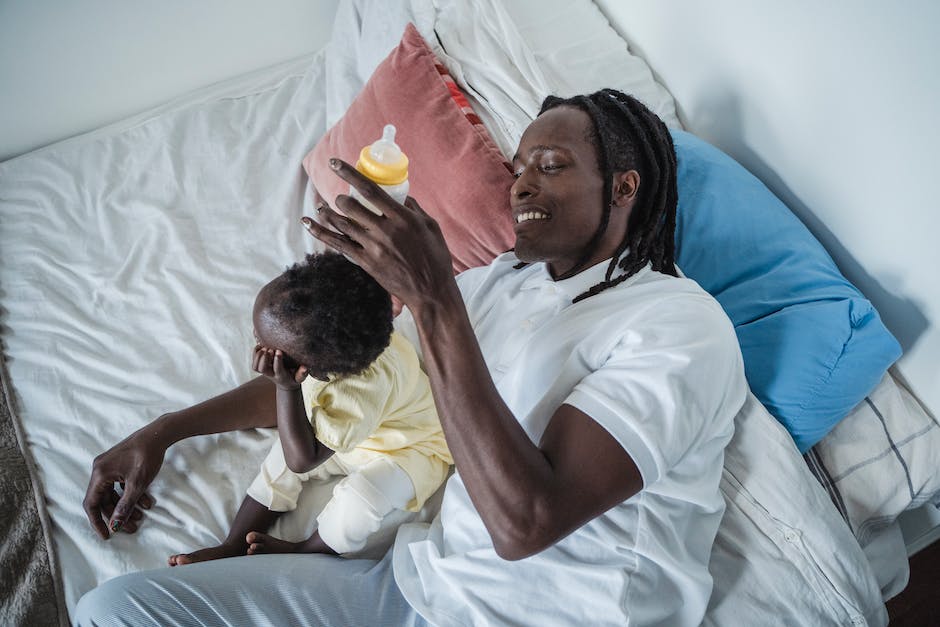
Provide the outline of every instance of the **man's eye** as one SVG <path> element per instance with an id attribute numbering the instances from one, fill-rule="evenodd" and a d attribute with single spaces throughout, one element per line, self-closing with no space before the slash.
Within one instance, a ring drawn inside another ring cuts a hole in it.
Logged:
<path id="1" fill-rule="evenodd" d="M 564 168 L 564 165 L 560 164 L 546 164 L 538 167 L 538 170 L 542 172 L 556 172 Z M 518 170 L 513 173 L 513 177 L 517 179 L 521 177 L 525 170 Z"/>

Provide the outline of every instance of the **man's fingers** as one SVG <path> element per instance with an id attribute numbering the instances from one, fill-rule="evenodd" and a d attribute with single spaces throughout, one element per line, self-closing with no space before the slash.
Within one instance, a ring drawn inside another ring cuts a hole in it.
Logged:
<path id="1" fill-rule="evenodd" d="M 311 235 L 339 253 L 344 254 L 357 261 L 358 254 L 362 250 L 360 246 L 342 233 L 338 233 L 319 224 L 309 217 L 305 217 L 301 219 L 307 230 Z"/>
<path id="2" fill-rule="evenodd" d="M 95 531 L 101 539 L 106 540 L 110 537 L 107 524 L 103 521 L 101 510 L 94 510 L 91 512 L 86 512 L 89 521 Z"/>
<path id="3" fill-rule="evenodd" d="M 407 196 L 403 204 L 410 209 L 422 215 L 427 215 L 425 211 L 420 206 L 416 200 L 412 196 Z"/>
<path id="4" fill-rule="evenodd" d="M 143 493 L 143 487 L 139 487 L 137 481 L 133 478 L 127 478 L 124 492 L 121 496 L 112 513 L 109 520 L 109 528 L 114 532 L 118 531 L 130 520 L 137 502 Z"/>
<path id="5" fill-rule="evenodd" d="M 117 531 L 129 533 L 134 533 L 138 530 L 144 515 L 143 511 L 139 507 L 135 507 L 130 514 Z M 114 507 L 105 508 L 109 518 L 112 514 Z M 115 495 L 115 499 L 117 500 L 117 495 Z M 138 500 L 138 506 L 141 504 Z"/>
<path id="6" fill-rule="evenodd" d="M 386 215 L 400 212 L 400 205 L 383 189 L 349 164 L 337 158 L 330 158 L 329 164 L 339 177 L 346 181 L 360 193 L 364 198 L 368 200 Z M 379 217 L 363 207 L 364 211 L 374 219 Z M 359 219 L 359 215 L 350 215 L 353 219 Z M 385 208 L 390 209 L 388 213 Z M 346 207 L 341 207 L 344 211 Z"/>
<path id="7" fill-rule="evenodd" d="M 439 223 L 422 209 L 417 201 L 413 197 L 409 196 L 405 200 L 404 205 L 413 211 L 414 216 L 426 227 L 439 234 L 441 234 Z"/>
<path id="8" fill-rule="evenodd" d="M 352 216 L 359 211 L 348 211 L 356 206 L 373 218 L 377 217 L 366 209 L 354 198 L 347 196 L 338 196 L 337 203 L 346 215 L 341 214 L 335 211 L 328 206 L 324 205 L 318 208 L 319 219 L 340 233 L 361 245 L 369 236 L 370 230 L 381 233 L 381 226 L 370 219 L 363 220 L 363 215 Z M 363 226 L 363 223 L 369 225 L 371 221 L 371 229 Z"/>
<path id="9" fill-rule="evenodd" d="M 135 533 L 139 528 L 139 522 L 133 520 L 129 520 L 121 527 L 120 531 L 127 533 Z"/>
<path id="10" fill-rule="evenodd" d="M 134 533 L 138 530 L 141 523 L 142 515 L 142 511 L 136 508 L 134 510 L 125 522 L 121 525 L 119 529 L 113 532 L 114 533 L 122 532 L 127 533 Z"/>
<path id="11" fill-rule="evenodd" d="M 111 495 L 114 491 L 114 480 L 106 477 L 100 469 L 94 467 L 82 505 L 90 524 L 102 539 L 107 540 L 110 536 L 107 525 L 104 521 L 105 516 L 110 518 L 110 511 L 106 515 L 103 511 L 104 506 L 110 508 L 112 504 Z"/>
<path id="12" fill-rule="evenodd" d="M 151 495 L 146 492 L 142 494 L 138 502 L 139 506 L 145 509 L 151 509 L 155 504 L 155 498 Z"/>
<path id="13" fill-rule="evenodd" d="M 102 510 L 99 500 L 90 500 L 87 496 L 83 503 L 83 507 L 90 524 L 95 531 L 102 539 L 107 540 L 110 536 L 107 525 L 103 519 L 105 515 Z"/>

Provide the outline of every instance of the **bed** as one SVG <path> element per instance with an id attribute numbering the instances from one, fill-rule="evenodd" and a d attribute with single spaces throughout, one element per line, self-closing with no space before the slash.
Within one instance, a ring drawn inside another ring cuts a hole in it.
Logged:
<path id="1" fill-rule="evenodd" d="M 217 394 L 249 379 L 250 305 L 259 286 L 315 246 L 298 224 L 312 204 L 304 157 L 349 108 L 378 65 L 397 44 L 406 23 L 412 22 L 451 74 L 498 150 L 508 156 L 545 93 L 571 94 L 611 85 L 639 97 L 680 134 L 672 97 L 589 1 L 461 2 L 455 0 L 349 1 L 338 7 L 332 42 L 320 52 L 207 88 L 136 117 L 0 164 L 0 325 L 3 346 L 5 498 L 9 500 L 3 564 L 20 564 L 4 603 L 13 623 L 64 623 L 83 592 L 121 573 L 163 566 L 170 554 L 213 544 L 225 536 L 230 521 L 271 442 L 272 432 L 261 430 L 195 438 L 172 447 L 152 492 L 157 502 L 139 533 L 98 541 L 80 506 L 94 456 L 158 415 Z M 887 624 L 884 601 L 906 583 L 906 558 L 894 518 L 902 510 L 936 498 L 936 486 L 918 468 L 937 435 L 936 422 L 887 368 L 891 355 L 835 430 L 802 455 L 791 434 L 754 396 L 728 450 L 722 489 L 728 507 L 711 560 L 716 589 L 705 622 L 709 624 Z M 894 453 L 901 457 L 910 491 L 897 498 L 896 474 L 882 474 L 877 502 L 852 495 Z M 274 534 L 302 538 L 327 494 L 311 495 L 300 506 L 304 516 L 283 517 Z M 862 451 L 857 424 L 878 412 L 893 452 L 879 442 Z M 614 76 L 597 68 L 621 68 Z M 907 432 L 892 440 L 890 429 Z"/>

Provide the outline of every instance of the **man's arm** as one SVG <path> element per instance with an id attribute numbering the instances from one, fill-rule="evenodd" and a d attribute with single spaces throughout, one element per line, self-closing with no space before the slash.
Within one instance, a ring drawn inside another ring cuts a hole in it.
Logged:
<path id="1" fill-rule="evenodd" d="M 232 390 L 183 410 L 162 415 L 95 458 L 83 505 L 90 524 L 102 539 L 108 539 L 110 531 L 124 530 L 131 533 L 136 532 L 141 515 L 138 505 L 146 509 L 152 506 L 153 500 L 145 491 L 160 470 L 167 449 L 176 442 L 193 436 L 260 427 L 274 427 L 276 423 L 274 385 L 264 377 L 258 377 Z M 119 497 L 114 483 L 123 483 L 123 494 Z"/>
<path id="2" fill-rule="evenodd" d="M 538 445 L 533 443 L 504 403 L 490 377 L 455 284 L 446 296 L 439 291 L 434 301 L 416 305 L 414 312 L 427 370 L 447 441 L 469 494 L 491 536 L 497 553 L 505 559 L 520 559 L 543 550 L 613 506 L 625 500 L 643 487 L 639 469 L 620 444 L 587 414 L 567 404 L 555 411 Z"/>
<path id="3" fill-rule="evenodd" d="M 321 203 L 317 211 L 329 228 L 306 218 L 308 232 L 365 268 L 386 290 L 397 295 L 413 313 L 418 329 L 426 367 L 445 436 L 468 491 L 491 536 L 497 553 L 507 559 L 518 559 L 539 551 L 638 491 L 643 483 L 637 466 L 619 443 L 590 417 L 571 406 L 558 407 L 538 445 L 531 442 L 496 390 L 485 364 L 451 271 L 451 260 L 438 225 L 410 198 L 401 206 L 344 162 L 333 160 L 330 166 L 384 213 L 377 217 L 347 195 L 336 198 L 343 216 Z"/>

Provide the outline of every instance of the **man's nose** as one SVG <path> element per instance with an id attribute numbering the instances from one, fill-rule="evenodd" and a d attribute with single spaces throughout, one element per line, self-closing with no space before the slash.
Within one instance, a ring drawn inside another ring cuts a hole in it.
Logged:
<path id="1" fill-rule="evenodd" d="M 525 199 L 531 197 L 536 191 L 530 178 L 524 171 L 518 178 L 516 178 L 510 190 L 511 196 L 517 199 Z"/>

